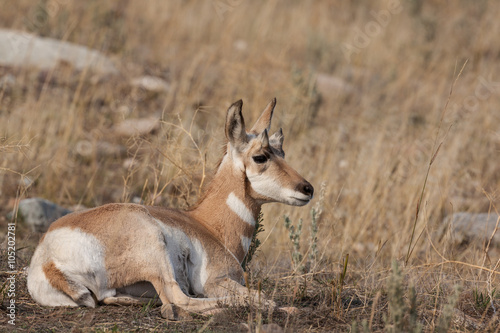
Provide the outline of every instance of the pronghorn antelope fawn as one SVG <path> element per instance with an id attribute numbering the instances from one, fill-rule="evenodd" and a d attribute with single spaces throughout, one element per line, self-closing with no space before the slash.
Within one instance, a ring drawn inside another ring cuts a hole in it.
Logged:
<path id="1" fill-rule="evenodd" d="M 34 300 L 45 306 L 82 306 L 95 307 L 97 303 L 125 305 L 143 304 L 157 296 L 162 301 L 161 316 L 176 320 L 180 308 L 188 312 L 205 313 L 215 312 L 220 304 L 241 305 L 248 301 L 258 302 L 260 295 L 245 288 L 241 264 L 248 251 L 258 215 L 263 203 L 278 202 L 298 206 L 306 205 L 313 197 L 313 187 L 284 161 L 282 129 L 268 136 L 276 100 L 272 99 L 253 127 L 247 132 L 242 114 L 242 100 L 235 102 L 227 111 L 225 129 L 227 149 L 204 196 L 195 206 L 185 211 L 132 204 L 108 204 L 92 209 L 67 215 L 54 222 L 41 240 L 32 258 L 28 273 L 28 289 Z M 273 307 L 273 301 L 259 300 Z"/>

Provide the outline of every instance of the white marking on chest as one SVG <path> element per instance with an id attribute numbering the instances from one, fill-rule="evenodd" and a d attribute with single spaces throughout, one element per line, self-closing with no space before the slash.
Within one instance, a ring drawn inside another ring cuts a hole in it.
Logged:
<path id="1" fill-rule="evenodd" d="M 158 219 L 154 219 L 164 235 L 167 254 L 174 271 L 173 274 L 181 276 L 188 275 L 188 281 L 182 281 L 188 285 L 183 284 L 178 280 L 181 287 L 187 292 L 190 287 L 197 294 L 204 294 L 204 287 L 209 276 L 208 265 L 208 257 L 205 249 L 199 239 L 195 238 L 190 238 L 183 230 L 167 225 Z M 188 257 L 179 257 L 178 254 L 188 254 Z"/>
<path id="2" fill-rule="evenodd" d="M 252 239 L 242 235 L 240 236 L 241 240 L 241 244 L 245 253 L 247 253 L 249 249 Z"/>
<path id="3" fill-rule="evenodd" d="M 252 226 L 255 226 L 255 220 L 252 213 L 251 212 L 246 206 L 235 194 L 231 192 L 228 197 L 226 201 L 226 203 L 231 210 L 239 217 L 244 221 Z"/>
<path id="4" fill-rule="evenodd" d="M 194 249 L 193 257 L 195 257 L 194 269 L 194 273 L 197 273 L 198 279 L 191 277 L 194 282 L 193 290 L 194 290 L 200 293 L 204 292 L 204 287 L 206 282 L 208 278 L 208 272 L 207 267 L 208 261 L 207 254 L 201 243 L 198 239 L 193 239 L 192 242 Z M 194 253 L 196 253 L 196 256 L 194 256 Z"/>

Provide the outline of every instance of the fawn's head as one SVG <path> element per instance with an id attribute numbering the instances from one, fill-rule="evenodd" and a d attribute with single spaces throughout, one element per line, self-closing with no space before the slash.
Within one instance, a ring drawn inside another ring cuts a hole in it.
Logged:
<path id="1" fill-rule="evenodd" d="M 296 171 L 286 163 L 283 148 L 283 141 L 284 137 L 281 129 L 269 137 L 268 132 L 271 124 L 271 120 L 276 102 L 274 98 L 266 107 L 253 127 L 247 132 L 242 114 L 242 101 L 240 100 L 231 105 L 227 112 L 225 131 L 228 142 L 227 153 L 235 168 L 244 173 L 249 184 L 248 189 L 249 195 L 259 202 L 263 203 L 272 202 L 279 202 L 291 205 L 300 206 L 307 204 L 312 198 L 314 190 L 312 185 L 308 182 Z"/>

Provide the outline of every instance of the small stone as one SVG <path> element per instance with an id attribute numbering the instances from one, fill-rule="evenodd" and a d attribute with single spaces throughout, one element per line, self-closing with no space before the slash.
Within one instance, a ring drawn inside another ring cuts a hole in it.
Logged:
<path id="1" fill-rule="evenodd" d="M 120 145 L 114 144 L 104 141 L 100 141 L 94 144 L 87 140 L 81 140 L 76 143 L 75 148 L 75 152 L 80 156 L 86 158 L 96 157 L 98 158 L 114 156 L 117 157 L 126 155 L 126 147 Z"/>
<path id="2" fill-rule="evenodd" d="M 146 135 L 160 128 L 159 120 L 155 118 L 140 118 L 138 119 L 127 119 L 118 124 L 113 127 L 115 134 L 120 136 L 127 137 L 139 136 Z"/>
<path id="3" fill-rule="evenodd" d="M 353 86 L 347 83 L 342 79 L 328 74 L 320 73 L 316 77 L 316 87 L 319 93 L 326 98 L 330 96 L 336 96 L 341 93 L 350 93 L 354 91 Z"/>
<path id="4" fill-rule="evenodd" d="M 142 76 L 131 80 L 131 85 L 135 87 L 144 89 L 148 91 L 155 92 L 165 92 L 169 90 L 170 89 L 170 85 L 164 80 L 158 77 L 146 75 L 147 76 Z"/>
<path id="5" fill-rule="evenodd" d="M 139 161 L 135 158 L 128 158 L 124 160 L 122 166 L 126 169 L 132 169 L 136 168 L 139 164 Z"/>
<path id="6" fill-rule="evenodd" d="M 239 39 L 233 43 L 234 48 L 239 51 L 243 51 L 247 50 L 248 46 L 248 44 L 245 40 Z"/>
<path id="7" fill-rule="evenodd" d="M 77 142 L 75 146 L 75 152 L 80 156 L 84 157 L 88 157 L 92 156 L 93 152 L 93 149 L 92 144 L 90 141 L 86 140 L 81 140 Z"/>
<path id="8" fill-rule="evenodd" d="M 118 71 L 111 60 L 100 52 L 83 46 L 51 38 L 40 37 L 29 33 L 14 30 L 0 29 L 0 65 L 4 66 L 35 67 L 42 70 L 49 70 L 62 63 L 66 63 L 78 70 L 82 70 L 88 68 L 95 73 L 106 74 L 117 74 Z"/>
<path id="9" fill-rule="evenodd" d="M 453 245 L 458 246 L 479 241 L 488 241 L 491 237 L 491 246 L 500 246 L 500 232 L 494 232 L 500 217 L 495 213 L 477 213 L 459 212 L 445 218 L 438 232 L 440 240 L 448 236 L 448 232 Z"/>
<path id="10" fill-rule="evenodd" d="M 96 145 L 96 149 L 97 155 L 100 157 L 117 156 L 122 156 L 126 155 L 126 147 L 121 145 L 114 144 L 104 141 L 98 141 Z"/>
<path id="11" fill-rule="evenodd" d="M 281 311 L 286 313 L 290 315 L 296 315 L 300 312 L 298 308 L 291 306 L 293 307 L 282 307 L 278 308 L 278 311 Z"/>
<path id="12" fill-rule="evenodd" d="M 344 169 L 349 167 L 349 162 L 346 160 L 344 159 L 340 161 L 339 164 L 339 168 Z"/>
<path id="13" fill-rule="evenodd" d="M 46 232 L 52 222 L 65 215 L 71 213 L 71 211 L 47 200 L 40 198 L 30 198 L 19 201 L 19 213 L 22 217 L 24 222 L 35 232 Z"/>

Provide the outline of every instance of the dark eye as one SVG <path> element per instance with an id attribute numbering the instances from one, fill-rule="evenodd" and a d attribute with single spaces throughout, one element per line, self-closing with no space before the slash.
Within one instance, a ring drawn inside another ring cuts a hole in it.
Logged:
<path id="1" fill-rule="evenodd" d="M 252 157 L 255 163 L 260 164 L 266 163 L 268 159 L 268 157 L 264 155 L 257 155 Z"/>

